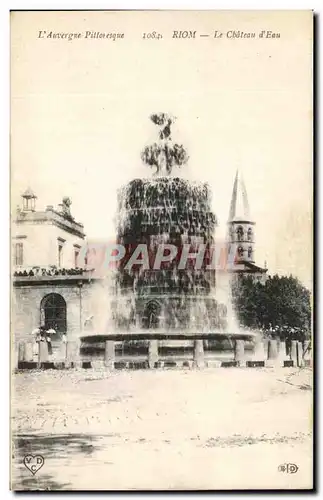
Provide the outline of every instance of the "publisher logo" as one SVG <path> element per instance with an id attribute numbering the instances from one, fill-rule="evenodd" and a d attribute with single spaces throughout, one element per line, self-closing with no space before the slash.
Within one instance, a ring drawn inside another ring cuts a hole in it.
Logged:
<path id="1" fill-rule="evenodd" d="M 295 474 L 299 469 L 299 468 L 296 464 L 290 463 L 286 463 L 285 464 L 281 464 L 278 468 L 279 472 L 282 472 L 290 474 Z"/>
<path id="2" fill-rule="evenodd" d="M 30 454 L 25 456 L 23 462 L 26 468 L 34 475 L 38 472 L 38 471 L 44 464 L 44 460 L 43 456 L 39 455 L 32 455 Z"/>

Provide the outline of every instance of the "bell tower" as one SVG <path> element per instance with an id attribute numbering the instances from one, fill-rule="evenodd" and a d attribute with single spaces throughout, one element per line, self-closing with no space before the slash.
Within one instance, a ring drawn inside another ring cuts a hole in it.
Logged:
<path id="1" fill-rule="evenodd" d="M 255 222 L 251 221 L 248 199 L 245 185 L 241 174 L 238 170 L 235 177 L 231 201 L 228 222 L 228 252 L 231 256 L 233 251 L 234 253 L 236 262 L 247 262 L 254 263 L 254 248 L 255 244 L 254 231 Z"/>
<path id="2" fill-rule="evenodd" d="M 27 212 L 32 211 L 30 212 L 34 212 L 36 208 L 36 201 L 37 197 L 34 193 L 29 187 L 22 195 L 23 205 L 23 211 Z"/>

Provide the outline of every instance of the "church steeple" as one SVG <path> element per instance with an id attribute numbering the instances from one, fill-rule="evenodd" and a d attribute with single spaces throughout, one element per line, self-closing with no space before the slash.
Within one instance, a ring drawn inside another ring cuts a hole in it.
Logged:
<path id="1" fill-rule="evenodd" d="M 234 183 L 232 195 L 228 222 L 239 221 L 250 221 L 250 213 L 248 199 L 245 185 L 241 173 L 237 170 Z"/>
<path id="2" fill-rule="evenodd" d="M 251 218 L 246 188 L 242 177 L 241 173 L 237 170 L 234 182 L 230 207 L 228 222 L 228 237 L 229 251 L 234 250 L 237 262 L 245 261 L 254 262 L 254 223 Z"/>

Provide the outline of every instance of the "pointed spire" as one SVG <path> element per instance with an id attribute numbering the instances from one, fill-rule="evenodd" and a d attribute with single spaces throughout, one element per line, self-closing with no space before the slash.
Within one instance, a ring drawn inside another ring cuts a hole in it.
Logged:
<path id="1" fill-rule="evenodd" d="M 228 222 L 239 221 L 250 221 L 250 215 L 248 199 L 246 189 L 241 173 L 237 170 L 234 183 L 231 201 L 230 207 L 229 218 Z"/>

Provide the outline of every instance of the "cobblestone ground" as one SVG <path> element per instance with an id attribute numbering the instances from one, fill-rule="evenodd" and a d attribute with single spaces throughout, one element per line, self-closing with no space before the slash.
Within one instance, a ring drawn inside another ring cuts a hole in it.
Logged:
<path id="1" fill-rule="evenodd" d="M 12 431 L 13 435 L 12 489 L 166 489 L 299 488 L 311 488 L 312 466 L 312 440 L 311 436 L 312 374 L 311 369 L 252 369 L 222 368 L 199 371 L 166 371 L 100 372 L 89 370 L 77 371 L 73 370 L 20 373 L 13 375 Z M 43 455 L 45 464 L 34 476 L 23 466 L 23 458 L 27 453 Z M 292 462 L 299 467 L 294 475 L 278 471 L 278 465 Z"/>

